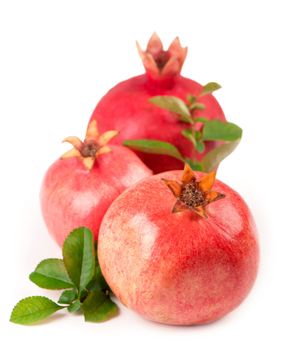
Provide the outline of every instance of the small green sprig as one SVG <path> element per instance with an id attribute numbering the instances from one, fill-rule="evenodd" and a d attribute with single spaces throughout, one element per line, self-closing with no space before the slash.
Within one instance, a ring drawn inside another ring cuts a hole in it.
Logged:
<path id="1" fill-rule="evenodd" d="M 213 81 L 203 86 L 198 96 L 188 95 L 185 103 L 182 99 L 172 96 L 154 96 L 149 100 L 152 104 L 176 114 L 179 121 L 187 125 L 180 133 L 193 144 L 196 154 L 205 152 L 207 142 L 212 141 L 220 141 L 220 144 L 212 150 L 206 153 L 199 162 L 196 157 L 190 159 L 181 154 L 179 150 L 173 145 L 167 142 L 156 140 L 145 139 L 135 140 L 125 140 L 123 144 L 128 147 L 141 152 L 165 155 L 171 156 L 183 162 L 187 162 L 194 170 L 198 170 L 206 172 L 210 172 L 216 168 L 222 160 L 232 153 L 239 143 L 242 136 L 242 129 L 234 123 L 221 121 L 217 119 L 213 119 L 209 120 L 207 117 L 195 116 L 196 111 L 205 110 L 205 105 L 198 101 L 200 97 L 210 94 L 222 87 Z"/>
<path id="2" fill-rule="evenodd" d="M 31 281 L 41 288 L 56 290 L 64 290 L 58 299 L 57 303 L 43 296 L 34 296 L 25 298 L 18 302 L 11 313 L 10 321 L 18 324 L 27 325 L 35 323 L 45 319 L 57 311 L 66 308 L 70 313 L 79 311 L 83 313 L 85 321 L 100 322 L 107 320 L 118 314 L 118 307 L 110 298 L 111 291 L 104 278 L 101 272 L 97 256 L 97 252 L 92 233 L 89 229 L 81 227 L 74 230 L 69 234 L 64 243 L 62 249 L 63 259 L 45 259 L 38 264 L 34 272 L 31 273 L 29 277 Z"/>

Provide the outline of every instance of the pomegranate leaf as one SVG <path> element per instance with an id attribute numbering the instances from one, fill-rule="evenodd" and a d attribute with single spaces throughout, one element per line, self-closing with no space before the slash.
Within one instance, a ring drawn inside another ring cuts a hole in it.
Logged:
<path id="1" fill-rule="evenodd" d="M 205 150 L 205 143 L 203 142 L 204 141 L 198 140 L 196 146 L 196 148 L 199 153 L 203 153 Z"/>
<path id="2" fill-rule="evenodd" d="M 74 289 L 70 290 L 67 290 L 63 291 L 58 301 L 59 304 L 71 304 L 77 297 L 77 291 Z"/>
<path id="3" fill-rule="evenodd" d="M 197 98 L 197 97 L 192 95 L 188 95 L 187 98 L 187 100 L 190 105 L 196 102 Z"/>
<path id="4" fill-rule="evenodd" d="M 69 288 L 63 291 L 58 301 L 59 305 L 45 297 L 39 296 L 26 298 L 17 303 L 11 314 L 10 321 L 15 323 L 24 324 L 31 324 L 46 318 L 58 310 L 65 308 L 71 313 L 81 310 L 84 311 L 86 321 L 100 322 L 110 318 L 118 313 L 118 307 L 110 298 L 111 291 L 102 274 L 97 255 L 97 247 L 94 242 L 92 233 L 86 228 L 81 227 L 72 231 L 66 239 L 62 248 L 63 256 L 63 260 L 59 259 L 46 259 L 39 263 L 34 272 L 30 275 L 30 279 L 39 286 L 48 289 L 60 289 Z"/>
<path id="5" fill-rule="evenodd" d="M 49 289 L 64 289 L 69 288 L 74 286 L 70 279 L 65 267 L 62 259 L 45 259 L 38 264 L 34 272 L 31 273 L 29 277 L 31 281 L 37 285 L 42 288 Z"/>
<path id="6" fill-rule="evenodd" d="M 183 100 L 179 98 L 172 96 L 157 96 L 150 98 L 150 102 L 161 108 L 177 114 L 182 117 L 183 117 L 183 120 L 192 124 L 193 122 L 190 112 L 187 106 Z"/>
<path id="7" fill-rule="evenodd" d="M 90 230 L 86 228 L 82 227 L 78 228 L 71 232 L 64 242 L 62 250 L 63 254 L 63 260 L 69 276 L 77 288 L 81 292 L 93 278 L 95 271 L 95 262 L 94 241 L 93 236 Z"/>
<path id="8" fill-rule="evenodd" d="M 183 157 L 177 148 L 173 145 L 167 142 L 155 140 L 143 139 L 139 139 L 141 140 L 127 140 L 123 142 L 123 145 L 135 150 L 147 153 L 165 155 L 171 156 L 182 161 L 184 161 Z"/>
<path id="9" fill-rule="evenodd" d="M 197 144 L 196 138 L 194 133 L 195 132 L 191 130 L 193 129 L 185 129 L 183 130 L 182 130 L 181 134 L 190 141 L 191 141 L 195 148 L 196 148 Z"/>
<path id="10" fill-rule="evenodd" d="M 196 130 L 189 129 L 185 129 L 181 132 L 184 137 L 191 141 L 195 148 L 199 153 L 203 153 L 205 149 L 205 145 L 203 141 L 202 139 L 201 141 L 201 132 Z"/>
<path id="11" fill-rule="evenodd" d="M 203 168 L 200 162 L 198 161 L 193 160 L 189 158 L 187 158 L 186 157 L 185 162 L 189 164 L 192 169 L 196 171 L 203 171 Z"/>
<path id="12" fill-rule="evenodd" d="M 200 94 L 200 96 L 206 95 L 212 93 L 217 90 L 221 88 L 221 85 L 217 84 L 219 83 L 214 82 L 210 82 L 205 85 L 204 85 Z"/>
<path id="13" fill-rule="evenodd" d="M 190 109 L 191 111 L 196 110 L 203 110 L 205 109 L 205 105 L 202 103 L 194 102 L 196 103 L 193 103 L 190 107 Z"/>
<path id="14" fill-rule="evenodd" d="M 212 171 L 213 170 L 218 166 L 220 162 L 233 152 L 235 148 L 236 148 L 240 141 L 240 139 L 233 142 L 228 142 L 221 145 L 210 151 L 205 155 L 201 161 L 202 169 L 203 171 L 208 172 Z"/>
<path id="15" fill-rule="evenodd" d="M 216 141 L 214 140 L 227 141 L 235 141 L 241 138 L 242 134 L 242 130 L 240 127 L 233 123 L 227 122 L 223 122 L 219 120 L 209 120 L 204 123 L 203 132 L 203 139 L 206 140 L 211 140 Z"/>
<path id="16" fill-rule="evenodd" d="M 45 297 L 39 296 L 26 297 L 28 298 L 23 299 L 17 303 L 12 312 L 10 319 L 11 322 L 24 325 L 32 324 L 45 319 L 55 312 L 65 307 L 57 304 L 51 300 Z"/>
<path id="17" fill-rule="evenodd" d="M 116 304 L 110 299 L 110 297 L 103 292 L 97 291 L 92 291 L 85 300 L 82 305 L 83 313 L 84 313 L 85 321 L 94 322 L 101 322 L 106 321 L 111 318 L 118 314 L 118 308 Z"/>
<path id="18" fill-rule="evenodd" d="M 209 120 L 205 117 L 204 117 L 198 116 L 200 117 L 195 118 L 195 122 L 200 122 L 205 123 Z"/>
<path id="19" fill-rule="evenodd" d="M 87 289 L 91 291 L 102 291 L 107 292 L 105 291 L 111 292 L 111 290 L 106 281 L 103 275 L 99 264 L 97 250 L 97 245 L 95 245 L 95 273 L 93 278 L 87 286 Z"/>
<path id="20" fill-rule="evenodd" d="M 73 312 L 79 311 L 81 307 L 81 303 L 80 300 L 76 300 L 68 306 L 67 310 L 72 313 Z"/>

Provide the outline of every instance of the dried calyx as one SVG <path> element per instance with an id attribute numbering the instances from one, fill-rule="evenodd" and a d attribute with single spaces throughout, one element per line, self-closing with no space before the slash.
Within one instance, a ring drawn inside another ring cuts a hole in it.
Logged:
<path id="1" fill-rule="evenodd" d="M 192 210 L 200 216 L 207 219 L 206 206 L 210 203 L 225 197 L 225 195 L 212 190 L 213 185 L 215 180 L 216 172 L 212 172 L 203 176 L 198 182 L 194 173 L 188 164 L 185 164 L 185 166 L 182 177 L 182 184 L 174 180 L 162 179 L 172 192 L 177 199 L 177 200 L 173 208 L 172 212 L 177 213 L 186 210 Z"/>
<path id="2" fill-rule="evenodd" d="M 167 50 L 163 50 L 163 45 L 158 35 L 154 33 L 149 40 L 147 47 L 145 51 L 143 51 L 138 43 L 137 44 L 138 51 L 143 62 L 145 68 L 147 72 L 152 78 L 157 79 L 161 79 L 170 77 L 179 74 L 182 68 L 185 59 L 187 54 L 187 47 L 183 48 L 181 45 L 178 37 L 174 39 Z"/>
<path id="3" fill-rule="evenodd" d="M 110 152 L 111 148 L 107 145 L 110 140 L 118 134 L 118 131 L 112 130 L 106 132 L 100 135 L 99 134 L 96 120 L 93 120 L 89 125 L 87 129 L 85 139 L 83 143 L 78 137 L 73 136 L 65 138 L 62 142 L 69 142 L 74 148 L 62 155 L 61 159 L 76 157 L 80 158 L 87 169 L 90 170 L 93 168 L 96 158 L 100 155 Z"/>

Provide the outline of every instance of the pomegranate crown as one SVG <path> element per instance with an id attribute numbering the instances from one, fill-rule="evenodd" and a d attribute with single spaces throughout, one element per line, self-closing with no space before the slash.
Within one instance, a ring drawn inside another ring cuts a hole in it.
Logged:
<path id="1" fill-rule="evenodd" d="M 85 138 L 83 143 L 77 136 L 71 136 L 64 139 L 63 142 L 67 142 L 71 144 L 73 148 L 62 155 L 61 159 L 76 157 L 82 160 L 83 163 L 87 170 L 91 170 L 93 168 L 96 158 L 100 155 L 110 152 L 111 148 L 107 145 L 110 140 L 118 134 L 118 131 L 112 130 L 107 131 L 100 135 L 98 131 L 97 124 L 96 120 L 92 120 L 88 125 Z"/>
<path id="2" fill-rule="evenodd" d="M 156 80 L 161 80 L 168 79 L 175 76 L 180 73 L 185 59 L 187 54 L 187 47 L 183 48 L 178 37 L 174 39 L 167 50 L 163 50 L 163 45 L 159 37 L 156 33 L 154 33 L 149 40 L 145 51 L 142 50 L 138 42 L 136 42 L 137 48 L 142 61 L 148 75 L 152 78 Z"/>
<path id="3" fill-rule="evenodd" d="M 182 184 L 174 180 L 162 179 L 177 199 L 177 200 L 172 210 L 173 213 L 189 210 L 193 211 L 200 216 L 207 219 L 206 206 L 210 203 L 225 197 L 225 195 L 212 190 L 215 181 L 216 173 L 215 171 L 209 173 L 205 175 L 198 182 L 195 175 L 195 174 L 187 163 L 185 165 L 182 177 Z"/>

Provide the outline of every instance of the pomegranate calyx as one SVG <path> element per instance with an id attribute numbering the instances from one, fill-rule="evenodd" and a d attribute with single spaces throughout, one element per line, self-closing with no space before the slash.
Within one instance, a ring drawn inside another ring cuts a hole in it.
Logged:
<path id="1" fill-rule="evenodd" d="M 163 45 L 159 37 L 156 33 L 153 33 L 148 43 L 145 51 L 143 51 L 138 42 L 136 42 L 137 48 L 142 61 L 148 75 L 155 80 L 167 79 L 175 76 L 180 73 L 185 59 L 187 54 L 187 47 L 182 47 L 178 37 L 174 39 L 167 50 L 163 50 Z"/>
<path id="2" fill-rule="evenodd" d="M 111 139 L 117 135 L 119 131 L 111 130 L 107 131 L 100 135 L 98 131 L 97 124 L 96 120 L 93 120 L 88 126 L 85 138 L 83 143 L 78 137 L 73 136 L 65 138 L 62 142 L 67 142 L 71 144 L 74 148 L 68 151 L 62 155 L 61 159 L 76 157 L 81 159 L 86 169 L 90 170 L 93 168 L 96 158 L 100 155 L 110 152 L 111 148 L 107 145 Z"/>
<path id="3" fill-rule="evenodd" d="M 187 210 L 191 210 L 200 216 L 200 217 L 207 218 L 206 207 L 210 203 L 225 197 L 225 195 L 212 190 L 215 181 L 216 173 L 215 171 L 205 175 L 198 182 L 195 175 L 195 174 L 188 164 L 185 165 L 181 181 L 183 183 L 180 183 L 174 180 L 162 179 L 177 199 L 177 200 L 172 210 L 173 213 L 175 213 Z"/>

